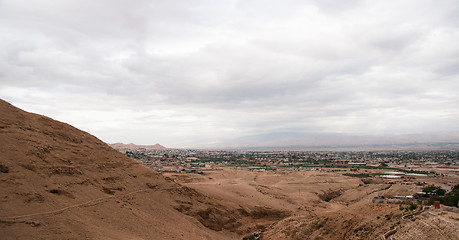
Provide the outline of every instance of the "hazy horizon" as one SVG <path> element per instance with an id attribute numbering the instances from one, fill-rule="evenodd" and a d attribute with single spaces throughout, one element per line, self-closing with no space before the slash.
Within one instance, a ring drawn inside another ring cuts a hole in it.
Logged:
<path id="1" fill-rule="evenodd" d="M 245 146 L 287 146 L 348 145 L 459 142 L 459 4 L 454 0 L 388 1 L 354 0 L 350 1 L 315 0 L 261 1 L 135 1 L 17 1 L 7 0 L 0 3 L 0 98 L 27 111 L 43 114 L 86 131 L 109 143 L 121 142 L 148 145 L 159 143 L 167 147 L 190 148 Z"/>

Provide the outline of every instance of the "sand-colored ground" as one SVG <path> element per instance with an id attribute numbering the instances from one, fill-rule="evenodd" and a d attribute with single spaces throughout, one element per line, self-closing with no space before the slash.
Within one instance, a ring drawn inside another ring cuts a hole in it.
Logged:
<path id="1" fill-rule="evenodd" d="M 450 239 L 452 240 L 459 239 L 459 230 L 458 226 L 459 218 L 459 214 L 453 212 L 442 210 L 430 209 L 417 216 L 415 216 L 405 221 L 401 227 L 396 230 L 399 230 L 388 239 L 406 240 L 413 239 L 419 240 L 440 239 Z"/>
<path id="2" fill-rule="evenodd" d="M 233 216 L 236 210 L 222 205 L 216 200 L 200 194 L 193 190 L 175 183 L 121 154 L 93 136 L 60 122 L 38 115 L 25 112 L 0 100 L 0 239 L 229 239 L 239 239 L 242 233 L 237 233 L 238 228 L 237 221 L 239 217 Z M 211 219 L 204 214 L 207 209 L 212 209 L 226 216 L 225 220 L 211 221 L 220 226 L 211 225 L 203 219 Z M 178 210 L 184 202 L 190 204 L 187 214 Z M 231 224 L 237 225 L 231 228 Z"/>
<path id="3" fill-rule="evenodd" d="M 249 206 L 262 206 L 292 212 L 293 214 L 303 211 L 319 211 L 334 207 L 335 203 L 331 202 L 328 203 L 322 200 L 328 194 L 340 194 L 348 190 L 358 187 L 361 182 L 358 178 L 345 177 L 337 173 L 328 173 L 316 171 L 286 172 L 252 172 L 245 169 L 237 170 L 234 168 L 226 168 L 222 171 L 218 171 L 206 172 L 205 175 L 191 174 L 178 174 L 168 173 L 164 175 L 172 178 L 179 183 L 197 190 L 202 193 L 229 201 L 243 203 Z"/>
<path id="4" fill-rule="evenodd" d="M 313 171 L 269 172 L 251 172 L 246 169 L 225 168 L 221 171 L 213 171 L 202 174 L 182 174 L 168 173 L 161 175 L 128 158 L 93 136 L 70 126 L 43 116 L 23 112 L 0 99 L 0 239 L 239 239 L 250 234 L 263 232 L 263 239 L 376 239 L 407 221 L 397 204 L 383 204 L 371 202 L 374 196 L 411 194 L 420 190 L 416 185 L 387 184 L 380 180 L 365 184 L 360 178 L 344 176 L 341 172 Z M 457 212 L 434 218 L 442 221 L 436 225 L 423 225 L 423 231 L 440 226 L 446 226 L 445 230 L 440 229 L 436 239 L 449 239 L 441 237 L 456 233 L 449 228 L 458 226 Z M 408 225 L 410 234 L 416 232 L 416 225 Z"/>
<path id="5" fill-rule="evenodd" d="M 267 172 L 252 172 L 242 168 L 225 168 L 219 171 L 208 171 L 201 175 L 197 174 L 163 173 L 168 177 L 181 184 L 194 189 L 201 193 L 226 201 L 230 204 L 238 204 L 242 206 L 260 207 L 283 212 L 288 216 L 280 220 L 267 218 L 257 222 L 258 226 L 252 231 L 263 230 L 263 239 L 373 239 L 378 238 L 393 228 L 397 227 L 404 221 L 402 216 L 408 213 L 400 210 L 398 204 L 373 203 L 373 197 L 378 196 L 411 195 L 422 190 L 422 187 L 411 184 L 389 184 L 378 178 L 374 179 L 374 183 L 364 184 L 360 178 L 345 176 L 340 172 L 318 171 L 289 171 Z M 456 226 L 459 222 L 452 220 Z"/>

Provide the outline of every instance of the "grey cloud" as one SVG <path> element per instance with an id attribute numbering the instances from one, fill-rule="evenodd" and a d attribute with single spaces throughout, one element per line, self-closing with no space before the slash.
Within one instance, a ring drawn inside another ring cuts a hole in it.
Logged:
<path id="1" fill-rule="evenodd" d="M 459 75 L 455 68 L 459 59 L 459 22 L 456 14 L 459 4 L 454 1 L 325 1 L 227 1 L 96 1 L 35 1 L 1 1 L 0 9 L 0 95 L 14 104 L 69 122 L 93 133 L 110 142 L 118 141 L 150 143 L 149 136 L 156 136 L 154 141 L 175 146 L 226 141 L 243 136 L 287 132 L 312 133 L 380 134 L 423 133 L 427 131 L 457 131 L 459 92 Z"/>

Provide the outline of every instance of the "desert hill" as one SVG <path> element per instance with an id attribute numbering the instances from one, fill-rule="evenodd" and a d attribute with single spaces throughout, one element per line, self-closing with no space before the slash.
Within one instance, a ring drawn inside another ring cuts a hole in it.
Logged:
<path id="1" fill-rule="evenodd" d="M 423 211 L 411 219 L 405 216 L 397 204 L 372 204 L 373 197 L 406 194 L 420 191 L 420 187 L 412 185 L 388 184 L 378 180 L 368 185 L 358 178 L 346 176 L 339 172 L 315 170 L 302 171 L 254 172 L 237 168 L 227 168 L 200 174 L 182 174 L 174 172 L 159 174 L 129 158 L 93 136 L 64 123 L 39 115 L 25 112 L 0 99 L 0 239 L 240 239 L 253 233 L 261 233 L 264 239 L 377 239 L 387 235 L 389 239 L 457 239 L 458 213 Z"/>
<path id="2" fill-rule="evenodd" d="M 373 198 L 377 196 L 388 196 L 408 194 L 421 191 L 421 187 L 415 185 L 393 184 L 388 184 L 380 179 L 373 179 L 373 183 L 364 183 L 362 179 L 343 175 L 339 172 L 315 170 L 297 171 L 277 171 L 253 172 L 237 168 L 229 168 L 222 171 L 215 171 L 202 175 L 182 174 L 170 172 L 163 174 L 184 185 L 207 195 L 220 197 L 230 201 L 256 206 L 263 206 L 279 213 L 281 219 L 267 225 L 259 224 L 262 238 L 271 240 L 284 239 L 384 239 L 383 236 L 389 236 L 385 239 L 458 239 L 458 213 L 444 211 L 437 213 L 427 210 L 401 211 L 399 204 L 385 203 L 373 203 Z M 414 214 L 411 218 L 405 217 Z"/>
<path id="3" fill-rule="evenodd" d="M 111 147 L 119 151 L 130 151 L 143 149 L 148 150 L 163 150 L 167 149 L 167 148 L 159 144 L 151 145 L 137 145 L 132 143 L 128 144 L 119 143 L 115 143 L 113 144 L 109 144 Z"/>
<path id="4" fill-rule="evenodd" d="M 259 209 L 253 211 L 249 208 L 208 197 L 192 189 L 178 184 L 128 158 L 93 136 L 64 123 L 39 115 L 26 112 L 0 99 L 0 239 L 240 239 L 250 225 L 243 224 L 244 219 L 249 219 L 255 214 L 259 214 Z"/>
<path id="5" fill-rule="evenodd" d="M 392 239 L 403 240 L 415 239 L 418 240 L 441 239 L 459 239 L 459 227 L 458 229 L 459 216 L 457 208 L 452 211 L 448 211 L 436 209 L 432 209 L 424 212 L 417 217 L 416 221 L 407 221 L 407 225 L 402 228 L 398 228 L 396 232 L 392 235 Z"/>

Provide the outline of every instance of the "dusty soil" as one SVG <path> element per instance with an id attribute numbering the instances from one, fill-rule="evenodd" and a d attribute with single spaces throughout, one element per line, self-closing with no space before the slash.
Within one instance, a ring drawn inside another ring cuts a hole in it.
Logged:
<path id="1" fill-rule="evenodd" d="M 398 228 L 396 233 L 392 235 L 389 239 L 405 240 L 412 239 L 424 240 L 433 239 L 459 239 L 459 230 L 458 226 L 459 222 L 459 214 L 445 210 L 429 209 L 418 216 L 414 216 L 411 218 L 407 218 L 407 220 L 403 222 L 402 226 Z"/>
<path id="2" fill-rule="evenodd" d="M 374 196 L 411 194 L 421 190 L 418 186 L 397 184 L 389 185 L 380 180 L 366 185 L 360 178 L 343 176 L 341 172 L 310 171 L 292 172 L 251 172 L 245 169 L 226 168 L 221 171 L 207 172 L 203 175 L 195 174 L 159 174 L 126 157 L 95 137 L 71 126 L 40 115 L 28 113 L 0 100 L 0 239 L 240 239 L 253 233 L 262 233 L 263 239 L 377 239 L 392 229 L 400 229 L 390 237 L 401 239 L 405 236 L 419 236 L 436 228 L 435 239 L 455 239 L 457 232 L 448 229 L 458 229 L 458 213 L 437 214 L 425 212 L 416 217 L 425 225 L 410 224 L 411 219 L 405 219 L 397 204 L 381 204 L 371 202 Z M 437 219 L 439 224 L 435 225 L 429 224 Z"/>
<path id="3" fill-rule="evenodd" d="M 203 194 L 224 200 L 230 203 L 256 207 L 262 207 L 283 212 L 288 216 L 281 219 L 265 219 L 257 222 L 257 229 L 251 229 L 255 232 L 262 232 L 263 239 L 376 239 L 407 221 L 402 217 L 409 212 L 401 211 L 398 204 L 372 203 L 373 197 L 380 196 L 408 195 L 421 191 L 422 187 L 414 185 L 394 184 L 388 184 L 376 179 L 374 183 L 366 184 L 359 178 L 343 176 L 341 172 L 315 171 L 252 172 L 245 169 L 223 168 L 225 170 L 206 172 L 202 175 L 194 174 L 164 173 L 164 175 L 183 185 L 191 188 Z M 453 218 L 450 223 L 459 227 L 459 222 Z"/>
<path id="4" fill-rule="evenodd" d="M 251 217 L 252 209 L 244 207 L 229 205 L 174 182 L 126 157 L 95 137 L 71 126 L 40 115 L 28 113 L 0 100 L 0 239 L 240 239 L 243 234 L 250 231 L 240 221 Z"/>

